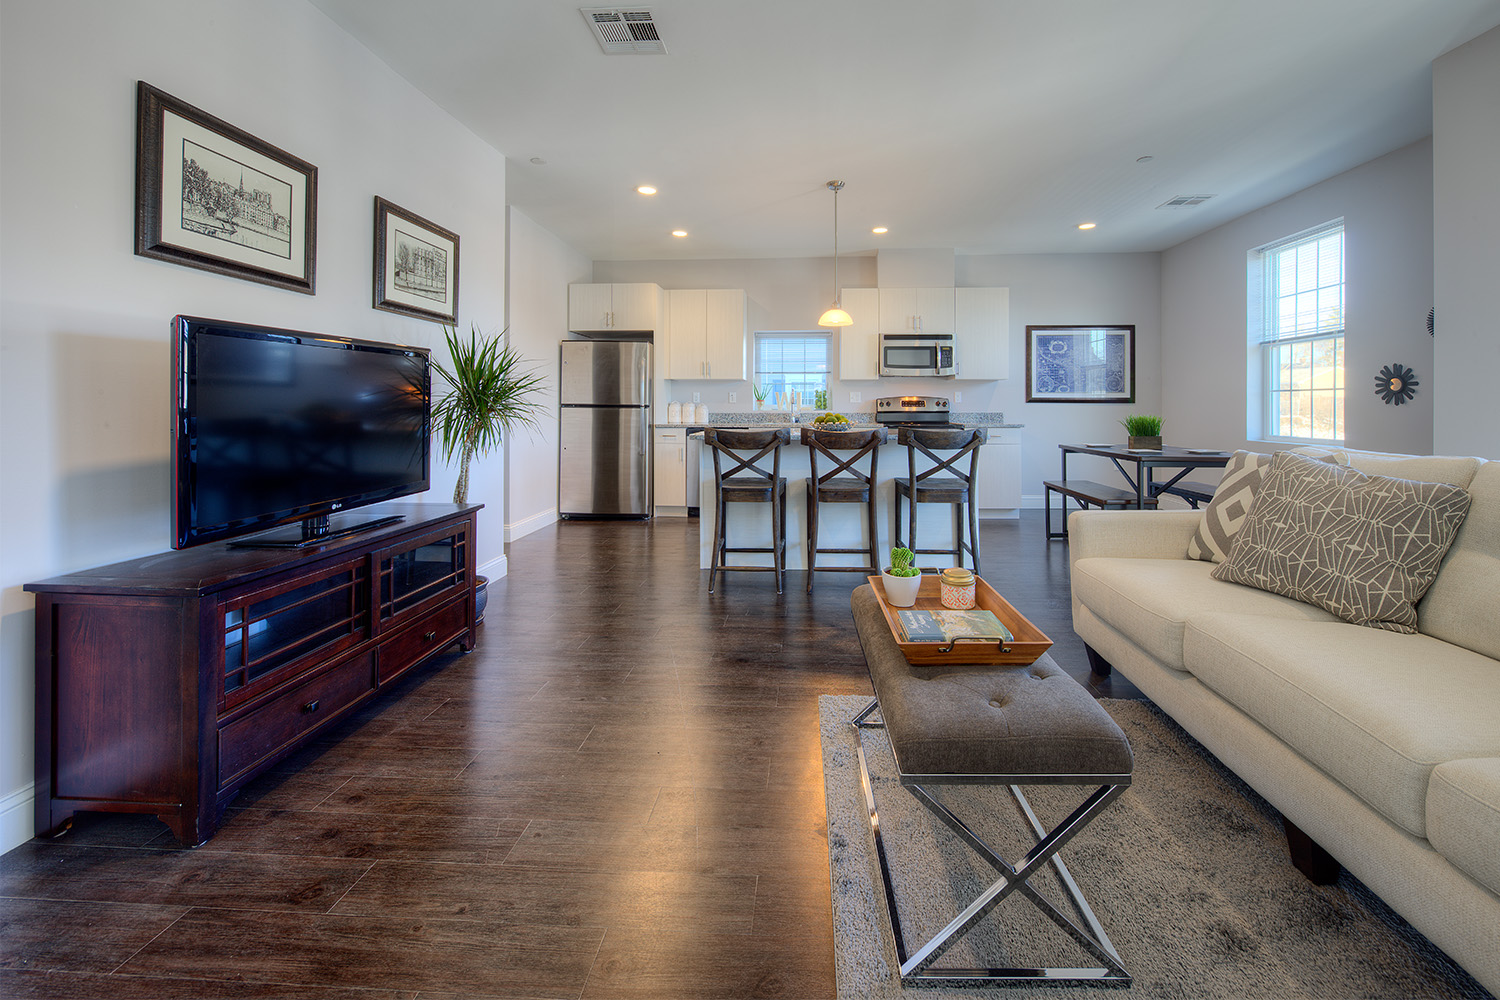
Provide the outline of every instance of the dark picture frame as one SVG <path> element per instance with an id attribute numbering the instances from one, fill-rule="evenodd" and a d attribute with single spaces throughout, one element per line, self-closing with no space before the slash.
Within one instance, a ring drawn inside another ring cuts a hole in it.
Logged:
<path id="1" fill-rule="evenodd" d="M 456 326 L 458 310 L 460 236 L 383 198 L 375 196 L 373 308 Z"/>
<path id="2" fill-rule="evenodd" d="M 1026 402 L 1135 403 L 1135 325 L 1027 325 L 1026 330 Z"/>
<path id="3" fill-rule="evenodd" d="M 317 167 L 148 84 L 137 81 L 136 255 L 315 295 L 317 195 Z"/>

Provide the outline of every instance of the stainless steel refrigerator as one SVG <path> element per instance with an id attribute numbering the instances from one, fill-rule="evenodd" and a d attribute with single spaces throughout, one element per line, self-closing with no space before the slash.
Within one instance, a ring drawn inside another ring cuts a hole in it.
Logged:
<path id="1" fill-rule="evenodd" d="M 584 517 L 648 518 L 651 513 L 651 347 L 650 343 L 588 340 L 561 342 L 560 408 L 559 513 L 562 518 Z"/>

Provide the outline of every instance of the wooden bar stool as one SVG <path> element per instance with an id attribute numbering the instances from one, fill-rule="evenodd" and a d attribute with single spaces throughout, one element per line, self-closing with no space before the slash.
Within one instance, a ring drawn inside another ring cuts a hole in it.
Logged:
<path id="1" fill-rule="evenodd" d="M 987 441 L 987 429 L 938 429 L 900 428 L 897 441 L 908 448 L 908 478 L 894 480 L 895 545 L 910 548 L 915 554 L 953 554 L 959 566 L 963 566 L 963 554 L 966 549 L 973 558 L 973 570 L 977 576 L 980 571 L 979 543 L 975 486 L 979 448 Z M 945 503 L 954 505 L 954 549 L 920 549 L 916 541 L 916 505 L 920 503 Z M 903 497 L 910 503 L 906 543 L 901 542 Z M 919 451 L 935 464 L 921 474 L 917 473 L 917 455 Z M 964 541 L 964 509 L 967 505 L 968 541 Z M 958 464 L 965 455 L 969 458 L 967 475 Z M 939 452 L 951 453 L 945 459 Z"/>
<path id="2" fill-rule="evenodd" d="M 791 440 L 790 429 L 762 430 L 732 430 L 708 428 L 704 432 L 704 443 L 712 449 L 715 478 L 715 529 L 709 587 L 710 595 L 714 592 L 717 574 L 729 571 L 764 571 L 769 569 L 775 573 L 778 594 L 783 592 L 786 539 L 786 479 L 780 475 L 780 451 Z M 732 502 L 768 503 L 771 516 L 771 547 L 728 547 L 726 520 L 727 504 Z M 726 557 L 730 553 L 771 553 L 773 566 L 728 566 Z M 755 464 L 770 455 L 773 468 L 768 472 Z M 733 466 L 724 471 L 724 465 L 733 462 Z"/>
<path id="3" fill-rule="evenodd" d="M 888 441 L 888 431 L 884 428 L 842 431 L 803 427 L 800 436 L 801 443 L 809 448 L 809 472 L 807 513 L 808 569 L 807 592 L 812 593 L 817 554 L 867 554 L 867 565 L 824 567 L 825 571 L 855 572 L 875 574 L 881 573 L 877 513 L 877 477 L 878 449 Z M 868 547 L 818 548 L 819 509 L 822 503 L 862 503 L 866 505 Z M 818 468 L 818 455 L 825 456 L 834 467 L 820 476 Z M 862 472 L 854 466 L 868 455 L 868 472 Z"/>

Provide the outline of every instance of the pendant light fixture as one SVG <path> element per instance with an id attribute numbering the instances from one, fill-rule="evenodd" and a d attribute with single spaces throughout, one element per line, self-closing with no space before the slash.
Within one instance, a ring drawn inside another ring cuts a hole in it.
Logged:
<path id="1" fill-rule="evenodd" d="M 837 208 L 837 195 L 844 185 L 842 180 L 830 180 L 826 186 L 834 193 L 834 294 L 833 305 L 818 319 L 818 325 L 824 327 L 839 327 L 851 325 L 854 319 L 841 307 L 841 291 L 838 280 Z"/>

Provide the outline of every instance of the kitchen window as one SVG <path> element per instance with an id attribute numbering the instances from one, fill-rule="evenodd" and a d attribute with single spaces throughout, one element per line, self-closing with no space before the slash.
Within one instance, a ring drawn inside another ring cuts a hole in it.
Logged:
<path id="1" fill-rule="evenodd" d="M 828 389 L 830 338 L 829 334 L 814 332 L 756 332 L 755 339 L 754 385 L 766 394 L 766 400 L 774 401 L 778 394 L 799 391 L 803 406 L 812 408 L 817 394 Z"/>
<path id="2" fill-rule="evenodd" d="M 1342 442 L 1345 435 L 1344 366 L 1344 231 L 1342 219 L 1253 250 L 1250 256 L 1250 302 L 1260 302 L 1258 329 L 1252 313 L 1251 340 L 1259 344 L 1262 378 L 1260 402 L 1264 436 L 1278 440 Z"/>

